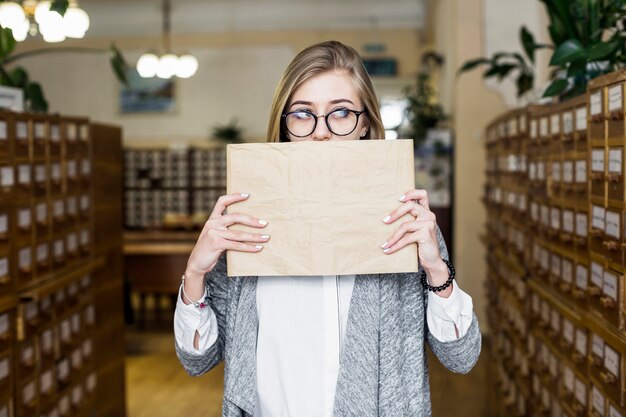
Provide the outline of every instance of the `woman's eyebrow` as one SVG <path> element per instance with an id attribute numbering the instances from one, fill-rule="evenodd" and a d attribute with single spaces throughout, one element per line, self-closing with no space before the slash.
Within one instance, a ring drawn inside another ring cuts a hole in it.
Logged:
<path id="1" fill-rule="evenodd" d="M 301 100 L 299 100 L 294 102 L 289 106 L 292 107 L 295 105 L 303 105 L 312 106 L 313 104 L 312 102 Z M 339 99 L 332 100 L 328 103 L 333 104 L 335 104 L 343 102 L 347 102 L 353 105 L 355 104 L 350 100 L 345 98 L 341 98 Z"/>

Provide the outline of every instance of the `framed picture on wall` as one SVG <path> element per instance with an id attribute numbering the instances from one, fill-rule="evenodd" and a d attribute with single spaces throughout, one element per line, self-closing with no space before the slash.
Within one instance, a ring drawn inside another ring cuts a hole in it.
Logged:
<path id="1" fill-rule="evenodd" d="M 168 113 L 174 111 L 175 107 L 175 83 L 174 78 L 168 79 L 162 79 L 157 77 L 149 78 L 142 78 L 134 68 L 127 71 L 128 86 L 121 85 L 119 101 L 120 105 L 120 113 L 125 114 L 148 113 Z"/>

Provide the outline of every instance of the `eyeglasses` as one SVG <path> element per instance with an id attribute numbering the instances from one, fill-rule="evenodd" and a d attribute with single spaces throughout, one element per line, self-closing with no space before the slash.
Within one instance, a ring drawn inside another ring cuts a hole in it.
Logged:
<path id="1" fill-rule="evenodd" d="M 338 136 L 345 136 L 350 134 L 356 129 L 360 115 L 367 112 L 366 110 L 360 111 L 342 108 L 318 116 L 309 110 L 298 110 L 281 115 L 285 122 L 285 127 L 290 134 L 296 137 L 302 138 L 310 135 L 315 131 L 319 118 L 323 117 L 328 128 L 332 133 Z"/>

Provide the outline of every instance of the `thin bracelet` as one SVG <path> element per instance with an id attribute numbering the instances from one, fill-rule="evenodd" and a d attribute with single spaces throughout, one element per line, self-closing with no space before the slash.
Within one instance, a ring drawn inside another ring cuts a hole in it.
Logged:
<path id="1" fill-rule="evenodd" d="M 439 286 L 432 286 L 428 284 L 427 280 L 426 271 L 422 269 L 421 277 L 421 282 L 424 288 L 428 289 L 430 291 L 435 292 L 439 292 L 444 290 L 449 287 L 452 283 L 455 277 L 455 270 L 451 263 L 445 259 L 442 259 L 445 264 L 447 265 L 449 274 L 449 278 L 443 285 Z"/>
<path id="2" fill-rule="evenodd" d="M 191 304 L 195 307 L 199 309 L 203 309 L 208 306 L 208 305 L 209 298 L 207 289 L 205 285 L 204 298 L 202 301 L 193 301 L 186 295 L 184 287 L 186 277 L 185 277 L 184 273 L 181 278 L 182 284 L 182 294 L 185 299 Z"/>

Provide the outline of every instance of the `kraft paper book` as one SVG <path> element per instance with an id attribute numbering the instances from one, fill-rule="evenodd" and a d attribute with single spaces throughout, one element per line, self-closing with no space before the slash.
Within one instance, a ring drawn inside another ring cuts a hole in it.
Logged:
<path id="1" fill-rule="evenodd" d="M 271 235 L 260 252 L 252 253 L 227 250 L 228 276 L 336 275 L 405 272 L 416 272 L 418 268 L 417 246 L 413 243 L 390 255 L 383 253 L 381 246 L 403 222 L 414 218 L 410 213 L 390 224 L 383 223 L 382 219 L 401 204 L 397 199 L 406 191 L 415 188 L 413 140 L 356 140 L 344 141 L 233 144 L 227 146 L 227 193 L 249 192 L 251 196 L 247 200 L 230 205 L 226 212 L 248 214 L 269 222 L 264 229 L 235 224 L 228 229 Z"/>

